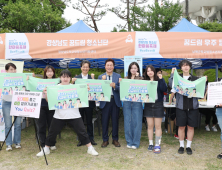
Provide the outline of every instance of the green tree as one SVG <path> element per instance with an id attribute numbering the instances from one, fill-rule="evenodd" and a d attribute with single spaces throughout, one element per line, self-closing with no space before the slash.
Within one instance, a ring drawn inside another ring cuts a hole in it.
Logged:
<path id="1" fill-rule="evenodd" d="M 218 23 L 217 21 L 213 22 L 207 22 L 197 25 L 200 27 L 211 32 L 222 32 L 222 23 Z"/>
<path id="2" fill-rule="evenodd" d="M 135 6 L 133 7 L 132 8 L 133 13 L 131 13 L 132 18 L 131 21 L 131 25 L 135 32 L 136 31 L 167 31 L 176 25 L 181 18 L 182 14 L 182 6 L 178 3 L 174 3 L 164 0 L 162 6 L 159 5 L 159 3 L 155 2 L 155 4 L 142 7 Z"/>
<path id="3" fill-rule="evenodd" d="M 14 1 L 10 0 L 8 1 L 3 1 L 6 3 L 0 7 L 2 7 L 0 11 L 1 13 L 0 24 L 2 28 L 6 28 L 10 30 L 14 30 L 17 32 L 56 32 L 67 27 L 71 25 L 70 23 L 65 20 L 62 16 L 63 10 L 66 8 L 59 6 L 61 7 L 57 7 L 48 0 L 18 0 Z M 57 1 L 54 2 L 58 2 L 58 0 Z"/>

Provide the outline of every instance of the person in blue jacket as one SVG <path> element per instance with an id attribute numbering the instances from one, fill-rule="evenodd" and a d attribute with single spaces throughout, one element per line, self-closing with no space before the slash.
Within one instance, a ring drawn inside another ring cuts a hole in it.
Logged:
<path id="1" fill-rule="evenodd" d="M 120 108 L 122 105 L 121 100 L 120 102 L 119 82 L 119 78 L 121 78 L 120 74 L 113 72 L 115 64 L 114 60 L 112 59 L 107 59 L 105 62 L 105 66 L 106 72 L 99 76 L 98 79 L 106 80 L 110 80 L 113 82 L 109 85 L 112 87 L 111 96 L 111 101 L 109 102 L 100 101 L 100 107 L 102 110 L 102 132 L 103 142 L 101 146 L 102 148 L 107 147 L 107 145 L 109 144 L 109 140 L 108 131 L 110 115 L 112 118 L 112 137 L 113 141 L 112 143 L 115 147 L 119 147 L 121 146 L 119 142 L 118 141 L 119 118 L 119 114 Z"/>

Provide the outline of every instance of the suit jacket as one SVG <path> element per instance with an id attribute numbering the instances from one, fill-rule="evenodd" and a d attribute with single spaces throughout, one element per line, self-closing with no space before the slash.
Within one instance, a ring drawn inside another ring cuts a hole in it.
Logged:
<path id="1" fill-rule="evenodd" d="M 115 84 L 115 91 L 112 87 L 112 91 L 114 96 L 115 102 L 118 107 L 122 107 L 121 100 L 120 102 L 120 97 L 119 88 L 120 90 L 119 78 L 121 78 L 120 74 L 113 72 L 112 78 L 112 82 L 116 83 Z M 102 102 L 101 100 L 100 104 L 100 108 L 104 108 L 106 104 L 106 102 Z M 102 80 L 102 76 L 107 74 L 105 73 L 104 73 L 97 78 L 101 80 Z"/>
<path id="2" fill-rule="evenodd" d="M 89 101 L 89 106 L 90 108 L 94 108 L 96 105 L 95 106 L 95 101 Z M 82 74 L 78 75 L 74 78 L 81 78 L 82 80 Z M 88 73 L 88 79 L 92 79 L 90 75 Z"/>

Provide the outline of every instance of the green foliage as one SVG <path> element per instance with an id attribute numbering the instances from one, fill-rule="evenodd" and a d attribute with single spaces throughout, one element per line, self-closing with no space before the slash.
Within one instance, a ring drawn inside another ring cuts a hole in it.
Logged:
<path id="1" fill-rule="evenodd" d="M 208 77 L 209 78 L 207 78 L 209 82 L 214 82 L 216 79 L 216 73 L 215 69 L 210 69 L 206 71 L 205 70 L 204 75 Z M 222 77 L 222 72 L 218 71 L 218 76 L 219 78 Z"/>
<path id="2" fill-rule="evenodd" d="M 200 27 L 211 32 L 222 32 L 222 23 L 219 23 L 215 21 L 216 22 L 207 22 L 197 25 Z"/>
<path id="3" fill-rule="evenodd" d="M 155 3 L 154 5 L 150 5 L 142 7 L 136 6 L 132 7 L 133 14 L 132 12 L 131 14 L 131 25 L 135 32 L 136 31 L 167 31 L 176 25 L 180 19 L 182 15 L 182 7 L 178 3 L 174 4 L 175 3 L 171 2 L 165 0 L 163 3 L 163 6 L 160 6 L 159 3 Z"/>
<path id="4" fill-rule="evenodd" d="M 17 32 L 56 32 L 67 27 L 72 25 L 63 18 L 62 17 L 63 11 L 65 8 L 65 6 L 58 3 L 59 7 L 56 7 L 56 2 L 57 4 L 59 0 L 50 1 L 46 0 L 18 0 L 14 1 L 10 0 L 8 1 L 4 1 L 4 5 L 0 5 L 1 9 L 0 10 L 0 24 L 3 28 L 7 28 L 10 30 L 14 30 Z M 60 0 L 61 4 L 63 2 Z"/>

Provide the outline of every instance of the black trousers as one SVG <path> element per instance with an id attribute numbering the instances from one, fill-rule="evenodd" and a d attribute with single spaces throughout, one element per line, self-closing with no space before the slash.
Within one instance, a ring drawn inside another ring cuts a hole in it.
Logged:
<path id="1" fill-rule="evenodd" d="M 55 143 L 57 135 L 59 134 L 62 129 L 66 124 L 66 122 L 70 125 L 77 134 L 78 136 L 78 138 L 83 145 L 90 143 L 90 141 L 87 133 L 86 132 L 84 124 L 82 120 L 82 118 L 72 119 L 59 119 L 53 118 L 51 124 L 48 136 L 47 135 L 46 143 L 44 143 L 48 146 L 53 146 L 54 142 Z"/>
<path id="2" fill-rule="evenodd" d="M 215 110 L 213 109 L 208 109 L 210 108 L 206 109 L 208 108 L 204 109 L 199 109 L 199 112 L 205 115 L 206 116 L 205 123 L 207 125 L 211 124 L 210 123 L 211 118 L 212 116 L 212 124 L 215 125 L 218 123 L 217 116 L 216 118 Z"/>
<path id="3" fill-rule="evenodd" d="M 119 113 L 120 109 L 116 104 L 114 98 L 112 97 L 110 102 L 106 102 L 106 104 L 102 110 L 102 133 L 103 141 L 107 141 L 109 140 L 108 131 L 110 116 L 112 120 L 112 136 L 113 140 L 118 140 L 118 136 L 119 120 Z"/>
<path id="4" fill-rule="evenodd" d="M 86 118 L 87 126 L 87 132 L 90 140 L 93 140 L 94 139 L 93 128 L 92 120 L 93 116 L 93 108 L 88 107 L 86 108 L 80 108 L 79 110 L 83 121 L 83 123 L 85 118 Z"/>
<path id="5" fill-rule="evenodd" d="M 42 106 L 40 110 L 40 116 L 37 122 L 38 124 L 38 133 L 42 148 L 43 147 L 45 146 L 46 134 L 46 130 L 47 130 L 46 128 L 48 127 L 48 132 L 51 124 L 51 123 L 55 110 L 50 110 L 49 111 L 48 106 Z M 53 146 L 54 146 L 56 142 L 52 145 Z"/>

